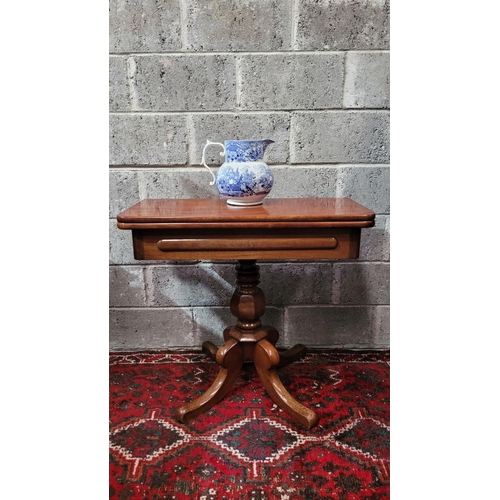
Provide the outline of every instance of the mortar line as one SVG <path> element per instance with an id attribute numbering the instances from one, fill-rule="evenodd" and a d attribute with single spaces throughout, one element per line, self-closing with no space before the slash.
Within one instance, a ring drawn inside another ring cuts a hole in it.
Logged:
<path id="1" fill-rule="evenodd" d="M 186 27 L 187 19 L 187 13 L 186 8 L 185 1 L 181 0 L 178 0 L 179 10 L 180 32 L 181 46 L 187 50 L 187 43 L 188 45 L 187 36 L 187 31 Z M 160 55 L 166 55 L 165 53 Z"/>
<path id="2" fill-rule="evenodd" d="M 127 80 L 129 92 L 129 97 L 130 107 L 132 112 L 140 111 L 138 106 L 139 101 L 134 82 L 136 70 L 136 65 L 133 56 L 129 56 L 126 60 L 127 76 Z"/>
<path id="3" fill-rule="evenodd" d="M 346 166 L 364 168 L 390 168 L 390 163 L 371 163 L 349 162 L 322 162 L 318 161 L 313 163 L 274 163 L 268 162 L 268 165 L 272 166 L 275 168 L 306 168 L 311 169 L 329 167 L 341 167 Z M 199 164 L 188 165 L 182 164 L 117 164 L 115 165 L 109 165 L 109 168 L 113 170 L 129 170 L 134 169 L 138 171 L 145 171 L 158 168 L 165 169 L 181 169 L 187 172 L 197 172 L 200 168 L 203 169 L 203 165 Z"/>
<path id="4" fill-rule="evenodd" d="M 205 57 L 216 55 L 231 55 L 235 56 L 260 55 L 274 55 L 293 54 L 319 55 L 323 54 L 327 55 L 340 54 L 349 52 L 364 53 L 390 53 L 390 49 L 348 50 L 301 50 L 285 49 L 278 51 L 221 51 L 199 52 L 194 51 L 190 52 L 183 51 L 161 52 L 137 52 L 133 51 L 121 52 L 111 52 L 107 55 L 111 57 L 126 56 L 153 56 L 157 57 L 162 56 L 200 56 Z"/>
<path id="5" fill-rule="evenodd" d="M 328 308 L 360 308 L 371 307 L 369 308 L 380 306 L 390 306 L 390 304 L 365 303 L 361 304 L 319 304 L 321 303 L 315 304 L 305 303 L 303 304 L 288 304 L 286 309 L 296 309 L 300 308 L 305 309 L 312 309 L 319 308 L 323 309 Z"/>
<path id="6" fill-rule="evenodd" d="M 297 28 L 296 21 L 297 5 L 296 5 L 298 0 L 292 0 L 291 3 L 291 44 L 290 46 L 292 51 L 295 51 L 296 45 L 297 47 L 296 40 Z"/>
<path id="7" fill-rule="evenodd" d="M 146 199 L 148 198 L 146 185 L 145 186 L 144 171 L 138 171 L 137 173 L 138 183 L 139 199 L 141 200 Z"/>
<path id="8" fill-rule="evenodd" d="M 142 110 L 132 111 L 116 111 L 108 113 L 110 116 L 119 115 L 133 115 L 142 114 L 159 115 L 174 114 L 181 115 L 190 114 L 194 115 L 219 114 L 225 115 L 238 114 L 249 114 L 268 115 L 270 114 L 300 112 L 300 113 L 337 112 L 341 111 L 347 113 L 390 113 L 390 108 L 318 108 L 316 109 L 280 109 L 258 110 L 245 110 L 241 109 L 227 110 L 179 110 L 157 111 Z"/>
<path id="9" fill-rule="evenodd" d="M 194 127 L 192 119 L 192 114 L 188 113 L 186 118 L 187 138 L 187 165 L 191 167 L 193 165 L 194 147 L 196 143 L 196 139 Z"/>
<path id="10" fill-rule="evenodd" d="M 334 263 L 334 265 L 342 266 L 367 265 L 375 264 L 379 265 L 390 265 L 390 261 L 372 260 L 364 260 L 357 258 L 358 259 L 348 260 L 339 260 Z M 379 215 L 381 214 L 377 214 L 375 215 Z M 368 229 L 370 228 L 366 228 L 364 229 Z"/>
<path id="11" fill-rule="evenodd" d="M 241 58 L 238 54 L 235 58 L 235 81 L 236 103 L 236 108 L 238 112 L 241 112 L 241 97 L 242 81 Z"/>
<path id="12" fill-rule="evenodd" d="M 113 306 L 109 308 L 110 311 L 119 310 L 141 311 L 142 310 L 148 309 L 156 311 L 167 310 L 165 311 L 178 310 L 191 309 L 193 306 L 177 306 L 172 306 Z M 202 307 L 210 307 L 208 306 L 199 306 Z"/>
<path id="13" fill-rule="evenodd" d="M 178 169 L 180 168 L 187 171 L 191 168 L 198 168 L 194 165 L 180 164 L 113 164 L 108 167 L 113 170 L 120 170 L 118 169 L 129 170 L 134 169 L 140 171 L 146 171 L 152 169 L 159 169 L 157 168 L 166 169 Z"/>
<path id="14" fill-rule="evenodd" d="M 335 173 L 335 186 L 334 195 L 337 199 L 343 197 L 342 192 L 342 178 L 343 168 L 345 164 L 338 164 L 339 168 Z"/>
<path id="15" fill-rule="evenodd" d="M 144 283 L 145 301 L 146 307 L 150 307 L 154 305 L 151 299 L 151 294 L 150 285 L 149 281 L 151 277 L 151 273 L 148 272 L 149 267 L 147 266 L 143 266 L 143 277 Z"/>
<path id="16" fill-rule="evenodd" d="M 286 342 L 288 337 L 288 305 L 284 304 L 282 310 L 282 332 L 280 332 L 280 342 L 285 344 L 286 346 Z"/>
<path id="17" fill-rule="evenodd" d="M 336 304 L 335 300 L 336 298 L 340 298 L 340 292 L 338 288 L 339 287 L 334 287 L 335 278 L 335 274 L 336 270 L 334 262 L 330 262 L 330 290 L 329 297 L 331 306 Z M 337 293 L 337 297 L 334 296 L 334 293 Z"/>
<path id="18" fill-rule="evenodd" d="M 345 107 L 345 101 L 346 99 L 345 94 L 345 90 L 347 71 L 347 54 L 348 53 L 344 54 L 343 63 L 343 72 L 342 91 L 342 106 Z"/>

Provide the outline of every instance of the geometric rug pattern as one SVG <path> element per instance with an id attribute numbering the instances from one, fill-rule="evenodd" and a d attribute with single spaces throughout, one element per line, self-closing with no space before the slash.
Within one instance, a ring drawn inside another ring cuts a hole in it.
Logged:
<path id="1" fill-rule="evenodd" d="M 270 398 L 263 387 L 252 363 L 244 364 L 240 377 L 224 399 L 207 412 L 183 424 L 174 419 L 175 408 L 203 394 L 217 375 L 218 365 L 201 353 L 155 352 L 110 354 L 110 498 L 120 500 L 145 499 L 207 500 L 244 499 L 252 500 L 335 499 L 344 500 L 389 498 L 389 351 L 358 352 L 330 351 L 310 351 L 303 359 L 279 370 L 280 377 L 287 390 L 300 402 L 315 411 L 319 418 L 318 424 L 309 431 L 294 423 Z"/>

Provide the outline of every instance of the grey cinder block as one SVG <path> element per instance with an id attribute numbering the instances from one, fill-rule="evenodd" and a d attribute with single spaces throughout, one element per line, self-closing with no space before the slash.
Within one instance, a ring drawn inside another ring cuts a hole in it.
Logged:
<path id="1" fill-rule="evenodd" d="M 305 0 L 298 0 L 296 10 L 295 24 L 296 38 L 294 48 L 302 50 L 352 50 L 389 49 L 389 0 L 358 0 L 354 1 L 338 0 L 321 0 L 317 1 Z"/>
<path id="2" fill-rule="evenodd" d="M 269 198 L 294 198 L 317 197 L 336 197 L 337 179 L 339 168 L 333 164 L 328 166 L 273 166 L 274 183 Z"/>
<path id="3" fill-rule="evenodd" d="M 372 210 L 378 214 L 388 214 L 390 211 L 390 167 L 387 165 L 379 165 L 375 166 L 365 165 L 355 165 L 351 166 L 342 166 L 339 168 L 337 184 L 337 197 L 348 197 Z"/>
<path id="4" fill-rule="evenodd" d="M 219 264 L 199 264 L 201 265 L 153 266 L 147 268 L 147 278 L 150 289 L 150 306 L 196 306 L 223 305 L 227 307 L 235 288 L 234 266 Z"/>
<path id="5" fill-rule="evenodd" d="M 342 107 L 342 90 L 344 70 L 344 53 L 334 53 L 332 54 L 285 54 L 251 55 L 240 56 L 241 86 L 240 102 L 242 109 L 257 110 L 338 108 Z"/>
<path id="6" fill-rule="evenodd" d="M 192 310 L 188 308 L 164 308 L 160 309 L 144 308 L 132 308 L 122 309 L 110 308 L 109 337 L 111 350 L 160 349 L 169 347 L 188 346 L 194 345 Z"/>
<path id="7" fill-rule="evenodd" d="M 109 57 L 109 111 L 126 111 L 130 110 L 129 95 L 129 89 L 127 75 L 127 62 L 125 57 L 115 56 Z"/>
<path id="8" fill-rule="evenodd" d="M 332 304 L 353 305 L 384 305 L 389 304 L 390 298 L 390 265 L 387 263 L 381 263 L 335 262 L 333 266 Z"/>
<path id="9" fill-rule="evenodd" d="M 145 170 L 139 173 L 139 180 L 145 198 L 172 198 L 176 199 L 191 198 L 218 198 L 219 194 L 215 186 L 210 186 L 209 183 L 212 178 L 206 169 L 197 167 L 178 167 L 180 168 L 157 169 L 151 169 Z"/>
<path id="10" fill-rule="evenodd" d="M 290 306 L 285 308 L 285 340 L 286 345 L 301 343 L 311 347 L 318 346 L 344 347 L 375 347 L 375 335 L 373 328 L 375 321 L 375 308 L 366 306 L 319 306 Z"/>
<path id="11" fill-rule="evenodd" d="M 168 111 L 225 110 L 234 109 L 236 100 L 235 85 L 235 64 L 233 55 L 172 55 L 158 56 L 135 56 L 129 59 L 129 76 L 131 83 L 134 109 L 138 111 Z"/>
<path id="12" fill-rule="evenodd" d="M 340 163 L 339 165 L 307 166 L 272 166 L 274 182 L 269 198 L 339 197 L 349 197 L 362 204 L 379 214 L 389 213 L 390 203 L 390 193 L 389 184 L 390 168 L 386 165 L 358 165 L 346 166 Z M 376 217 L 376 227 L 386 235 L 388 229 L 382 229 Z M 385 255 L 389 249 L 384 249 Z M 378 260 L 373 257 L 369 260 Z"/>
<path id="13" fill-rule="evenodd" d="M 137 171 L 132 170 L 110 169 L 109 172 L 109 217 L 115 217 L 119 213 L 140 200 L 139 191 L 139 184 L 137 175 Z"/>
<path id="14" fill-rule="evenodd" d="M 159 2 L 155 0 L 109 0 L 109 52 L 155 52 L 181 50 L 181 34 L 179 0 L 163 0 Z"/>
<path id="15" fill-rule="evenodd" d="M 362 229 L 361 234 L 361 238 L 359 260 L 372 261 L 389 261 L 390 257 L 390 235 L 388 227 L 390 217 L 385 215 L 376 215 L 375 227 Z"/>
<path id="16" fill-rule="evenodd" d="M 215 142 L 222 142 L 226 140 L 271 139 L 276 142 L 268 146 L 264 158 L 268 164 L 288 162 L 289 136 L 290 121 L 288 113 L 278 112 L 275 113 L 254 113 L 243 114 L 231 113 L 197 114 L 192 116 L 192 130 L 193 144 L 190 144 L 192 164 L 201 164 L 202 154 L 203 149 L 208 139 Z M 222 149 L 217 145 L 206 149 L 206 160 L 208 164 L 220 165 L 224 160 L 219 154 Z"/>
<path id="17" fill-rule="evenodd" d="M 390 57 L 388 52 L 348 52 L 346 55 L 346 72 L 344 90 L 344 107 L 349 108 L 390 108 Z"/>
<path id="18" fill-rule="evenodd" d="M 208 341 L 213 343 L 218 347 L 224 344 L 223 333 L 224 329 L 227 327 L 235 324 L 236 320 L 231 314 L 229 307 L 225 306 L 226 307 L 197 307 L 193 308 L 194 327 L 195 334 L 194 335 L 195 341 L 201 346 L 203 342 Z"/>
<path id="19" fill-rule="evenodd" d="M 186 21 L 185 25 L 188 50 L 203 51 L 261 51 L 284 50 L 290 49 L 291 17 L 291 11 L 290 0 L 227 0 L 223 2 L 217 2 L 189 0 L 182 0 L 185 5 L 186 13 Z"/>
<path id="20" fill-rule="evenodd" d="M 133 247 L 131 231 L 118 229 L 116 219 L 109 219 L 109 263 L 112 264 L 120 264 L 118 265 L 137 263 L 134 259 L 133 254 Z"/>
<path id="21" fill-rule="evenodd" d="M 110 165 L 148 165 L 152 164 L 161 165 L 181 165 L 187 163 L 187 142 L 186 119 L 185 115 L 157 114 L 119 114 L 110 116 L 109 139 Z"/>
<path id="22" fill-rule="evenodd" d="M 387 348 L 390 347 L 390 308 L 387 304 L 387 306 L 377 306 L 377 322 L 374 328 L 375 336 L 375 344 L 378 346 Z"/>
<path id="23" fill-rule="evenodd" d="M 143 268 L 138 266 L 111 266 L 109 276 L 109 301 L 111 307 L 140 307 L 146 305 L 145 285 Z"/>
<path id="24" fill-rule="evenodd" d="M 319 111 L 317 112 L 293 112 L 291 123 L 293 137 L 291 143 L 291 157 L 292 163 L 313 163 L 317 162 L 330 163 L 389 163 L 389 114 L 385 111 Z"/>
<path id="25" fill-rule="evenodd" d="M 266 305 L 275 306 L 294 304 L 329 304 L 331 300 L 332 263 L 313 263 L 301 262 L 299 263 L 276 263 L 260 264 L 260 270 L 261 282 L 259 286 L 265 291 Z"/>

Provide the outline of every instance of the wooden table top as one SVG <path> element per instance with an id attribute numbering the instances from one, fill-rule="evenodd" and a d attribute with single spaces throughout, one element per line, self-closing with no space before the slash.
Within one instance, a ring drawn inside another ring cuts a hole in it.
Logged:
<path id="1" fill-rule="evenodd" d="M 183 225 L 198 226 L 211 225 L 232 226 L 237 224 L 250 225 L 264 225 L 269 226 L 286 224 L 290 226 L 295 225 L 327 225 L 331 227 L 370 227 L 374 225 L 375 213 L 367 208 L 348 198 L 285 198 L 265 200 L 261 205 L 245 207 L 229 206 L 224 199 L 147 199 L 141 201 L 117 215 L 117 224 L 120 229 L 161 228 L 174 225 Z"/>

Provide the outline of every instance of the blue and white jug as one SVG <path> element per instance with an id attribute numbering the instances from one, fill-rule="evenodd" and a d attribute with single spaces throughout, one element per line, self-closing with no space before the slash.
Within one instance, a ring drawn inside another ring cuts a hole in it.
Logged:
<path id="1" fill-rule="evenodd" d="M 259 205 L 270 192 L 273 185 L 274 178 L 271 170 L 263 160 L 264 153 L 269 144 L 275 142 L 271 140 L 235 140 L 225 141 L 224 144 L 207 140 L 202 155 L 202 163 L 212 174 L 213 180 L 210 185 L 215 184 L 220 194 L 227 199 L 227 205 L 246 206 Z M 222 146 L 223 150 L 220 155 L 225 156 L 225 160 L 218 170 L 216 176 L 205 162 L 205 151 L 207 147 L 213 145 Z"/>

